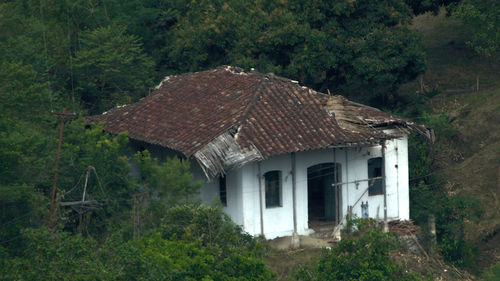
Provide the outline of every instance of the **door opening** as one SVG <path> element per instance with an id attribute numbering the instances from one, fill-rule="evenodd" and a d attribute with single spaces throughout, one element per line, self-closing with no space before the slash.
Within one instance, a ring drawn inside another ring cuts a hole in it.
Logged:
<path id="1" fill-rule="evenodd" d="M 337 221 L 337 215 L 340 203 L 340 188 L 331 186 L 335 183 L 341 182 L 340 176 L 341 174 L 340 163 L 323 163 L 312 166 L 307 169 L 308 191 L 308 210 L 309 222 L 316 221 Z"/>

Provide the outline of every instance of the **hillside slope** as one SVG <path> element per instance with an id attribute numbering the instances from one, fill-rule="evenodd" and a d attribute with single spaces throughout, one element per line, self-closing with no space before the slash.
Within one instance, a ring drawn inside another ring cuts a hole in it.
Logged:
<path id="1" fill-rule="evenodd" d="M 438 94 L 428 101 L 428 109 L 434 114 L 446 112 L 451 123 L 457 130 L 457 135 L 445 142 L 444 147 L 435 157 L 439 167 L 437 175 L 449 193 L 461 194 L 480 200 L 483 213 L 479 222 L 467 222 L 466 237 L 478 246 L 479 252 L 477 256 L 480 270 L 500 260 L 500 234 L 496 234 L 500 229 L 500 115 L 500 60 L 497 55 L 487 58 L 479 56 L 466 47 L 467 35 L 459 22 L 443 13 L 437 16 L 426 14 L 415 18 L 413 28 L 421 32 L 423 41 L 427 49 L 428 69 L 422 78 L 403 87 L 402 91 L 407 93 L 419 91 L 423 88 L 428 92 L 433 91 Z"/>

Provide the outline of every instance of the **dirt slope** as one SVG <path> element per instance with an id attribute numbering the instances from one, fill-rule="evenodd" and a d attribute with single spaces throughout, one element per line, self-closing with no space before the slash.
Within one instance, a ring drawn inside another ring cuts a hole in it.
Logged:
<path id="1" fill-rule="evenodd" d="M 469 222 L 466 231 L 467 237 L 476 243 L 478 247 L 479 271 L 500 260 L 500 223 L 500 62 L 499 55 L 488 58 L 478 56 L 466 47 L 467 35 L 460 23 L 442 13 L 436 17 L 428 14 L 415 18 L 414 29 L 420 31 L 427 50 L 428 69 L 423 78 L 405 85 L 402 90 L 408 93 L 421 90 L 421 80 L 425 90 L 440 93 L 429 101 L 429 108 L 434 113 L 447 112 L 452 123 L 458 130 L 458 135 L 446 143 L 445 148 L 437 156 L 441 169 L 437 175 L 444 183 L 449 193 L 460 193 L 480 200 L 484 213 L 479 222 Z"/>

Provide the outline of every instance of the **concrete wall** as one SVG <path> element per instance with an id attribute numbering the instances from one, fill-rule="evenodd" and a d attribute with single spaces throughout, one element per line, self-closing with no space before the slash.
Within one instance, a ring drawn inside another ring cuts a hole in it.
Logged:
<path id="1" fill-rule="evenodd" d="M 308 226 L 307 168 L 318 164 L 335 162 L 341 164 L 341 182 L 350 182 L 368 178 L 368 159 L 382 156 L 381 146 L 371 146 L 372 147 L 337 148 L 334 155 L 333 149 L 328 149 L 300 152 L 296 154 L 296 184 L 297 232 L 304 235 L 311 233 Z M 265 208 L 265 196 L 264 179 L 261 177 L 264 230 L 266 238 L 271 239 L 277 237 L 291 235 L 293 231 L 293 207 L 291 166 L 291 154 L 276 156 L 261 162 L 261 171 L 262 175 L 269 171 L 280 170 L 282 174 L 282 203 L 281 207 Z M 386 183 L 388 214 L 388 219 L 409 219 L 408 165 L 407 142 L 406 137 L 386 141 L 386 155 L 385 166 L 387 179 Z M 252 235 L 261 235 L 261 229 L 258 168 L 258 163 L 251 163 L 229 174 L 229 178 L 235 174 L 241 185 L 241 196 L 234 197 L 241 202 L 234 202 L 239 208 L 230 208 L 231 200 L 228 194 L 228 213 L 241 225 L 241 214 L 232 212 L 235 210 L 242 211 L 243 228 Z M 367 181 L 357 183 L 343 184 L 341 191 L 341 218 L 346 215 L 348 206 L 354 205 L 353 212 L 357 217 L 362 217 L 361 208 L 361 202 L 368 202 L 370 218 L 384 219 L 384 195 L 369 196 L 367 191 L 368 185 Z"/>
<path id="2" fill-rule="evenodd" d="M 387 215 L 390 220 L 398 219 L 405 220 L 409 220 L 409 196 L 408 173 L 408 160 L 407 137 L 400 138 L 386 141 L 385 160 L 386 185 L 387 201 Z M 358 217 L 362 217 L 361 208 L 361 202 L 368 202 L 368 207 L 369 217 L 379 219 L 384 219 L 384 195 L 379 195 L 369 196 L 368 192 L 364 193 L 368 187 L 368 182 L 364 181 L 357 184 L 353 183 L 347 184 L 342 188 L 343 209 L 345 214 L 348 205 L 352 206 L 359 200 L 353 209 L 353 213 Z M 343 163 L 348 162 L 346 171 L 343 164 L 343 182 L 351 182 L 357 180 L 368 178 L 368 174 L 367 163 L 368 159 L 382 156 L 382 151 L 381 146 L 375 146 L 371 147 L 355 148 L 344 149 L 347 153 L 347 160 L 343 160 Z"/>
<path id="3" fill-rule="evenodd" d="M 261 174 L 263 175 L 267 172 L 275 170 L 281 171 L 282 190 L 281 199 L 281 206 L 277 207 L 266 208 L 265 203 L 265 187 L 264 178 L 260 177 L 262 191 L 261 194 L 264 222 L 263 224 L 265 237 L 269 239 L 276 237 L 291 235 L 293 232 L 293 207 L 291 165 L 291 154 L 286 155 L 280 155 L 261 162 Z M 243 181 L 242 185 L 243 191 L 243 205 L 244 229 L 253 235 L 261 235 L 261 229 L 259 190 L 258 163 L 254 162 L 244 166 L 242 169 L 243 175 Z"/>
<path id="4" fill-rule="evenodd" d="M 263 177 L 259 177 L 258 162 L 253 162 L 232 171 L 226 177 L 227 205 L 223 210 L 230 215 L 234 222 L 244 227 L 245 231 L 253 235 L 261 235 L 260 199 L 262 201 L 264 234 L 267 239 L 291 235 L 294 229 L 293 216 L 292 177 L 291 173 L 292 162 L 291 154 L 276 156 L 261 162 L 261 176 L 270 171 L 281 170 L 282 191 L 281 206 L 269 208 L 265 207 L 265 190 Z M 368 159 L 382 156 L 381 146 L 341 148 L 331 149 L 325 149 L 300 152 L 296 153 L 296 190 L 297 230 L 299 234 L 305 235 L 310 233 L 308 222 L 307 168 L 318 164 L 335 162 L 341 164 L 341 182 L 350 182 L 368 178 Z M 387 211 L 389 219 L 409 219 L 408 158 L 407 137 L 400 138 L 386 141 L 385 161 L 387 200 Z M 341 210 L 340 217 L 344 217 L 348 207 L 354 205 L 353 212 L 357 217 L 362 217 L 361 208 L 361 202 L 368 202 L 370 218 L 384 219 L 384 195 L 369 196 L 367 191 L 368 185 L 367 181 L 357 183 L 344 184 L 341 189 Z M 192 169 L 195 179 L 204 181 L 205 183 L 200 193 L 200 198 L 203 203 L 209 204 L 219 196 L 219 184 L 218 179 L 208 181 L 198 163 L 192 159 Z M 166 157 L 178 155 L 173 151 L 159 151 L 153 147 L 147 147 L 154 156 L 164 160 Z M 259 200 L 259 179 L 261 183 L 261 197 Z"/>

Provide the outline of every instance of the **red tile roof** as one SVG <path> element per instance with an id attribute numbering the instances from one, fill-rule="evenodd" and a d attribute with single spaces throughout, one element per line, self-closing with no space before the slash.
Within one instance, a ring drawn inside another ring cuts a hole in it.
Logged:
<path id="1" fill-rule="evenodd" d="M 363 130 L 341 127 L 335 117 L 335 113 L 328 110 L 329 101 L 332 97 L 300 85 L 295 81 L 254 71 L 245 72 L 235 67 L 225 66 L 210 70 L 167 77 L 150 95 L 133 104 L 115 108 L 101 115 L 89 117 L 90 121 L 101 121 L 105 123 L 104 129 L 111 133 L 128 132 L 131 138 L 166 147 L 179 151 L 190 157 L 201 151 L 216 140 L 226 142 L 228 138 L 220 139 L 221 135 L 228 136 L 238 149 L 252 152 L 261 159 L 280 154 L 328 147 L 338 145 L 368 143 L 375 142 L 387 136 L 377 129 Z M 369 112 L 379 119 L 388 118 L 386 113 L 373 109 L 377 113 Z"/>

